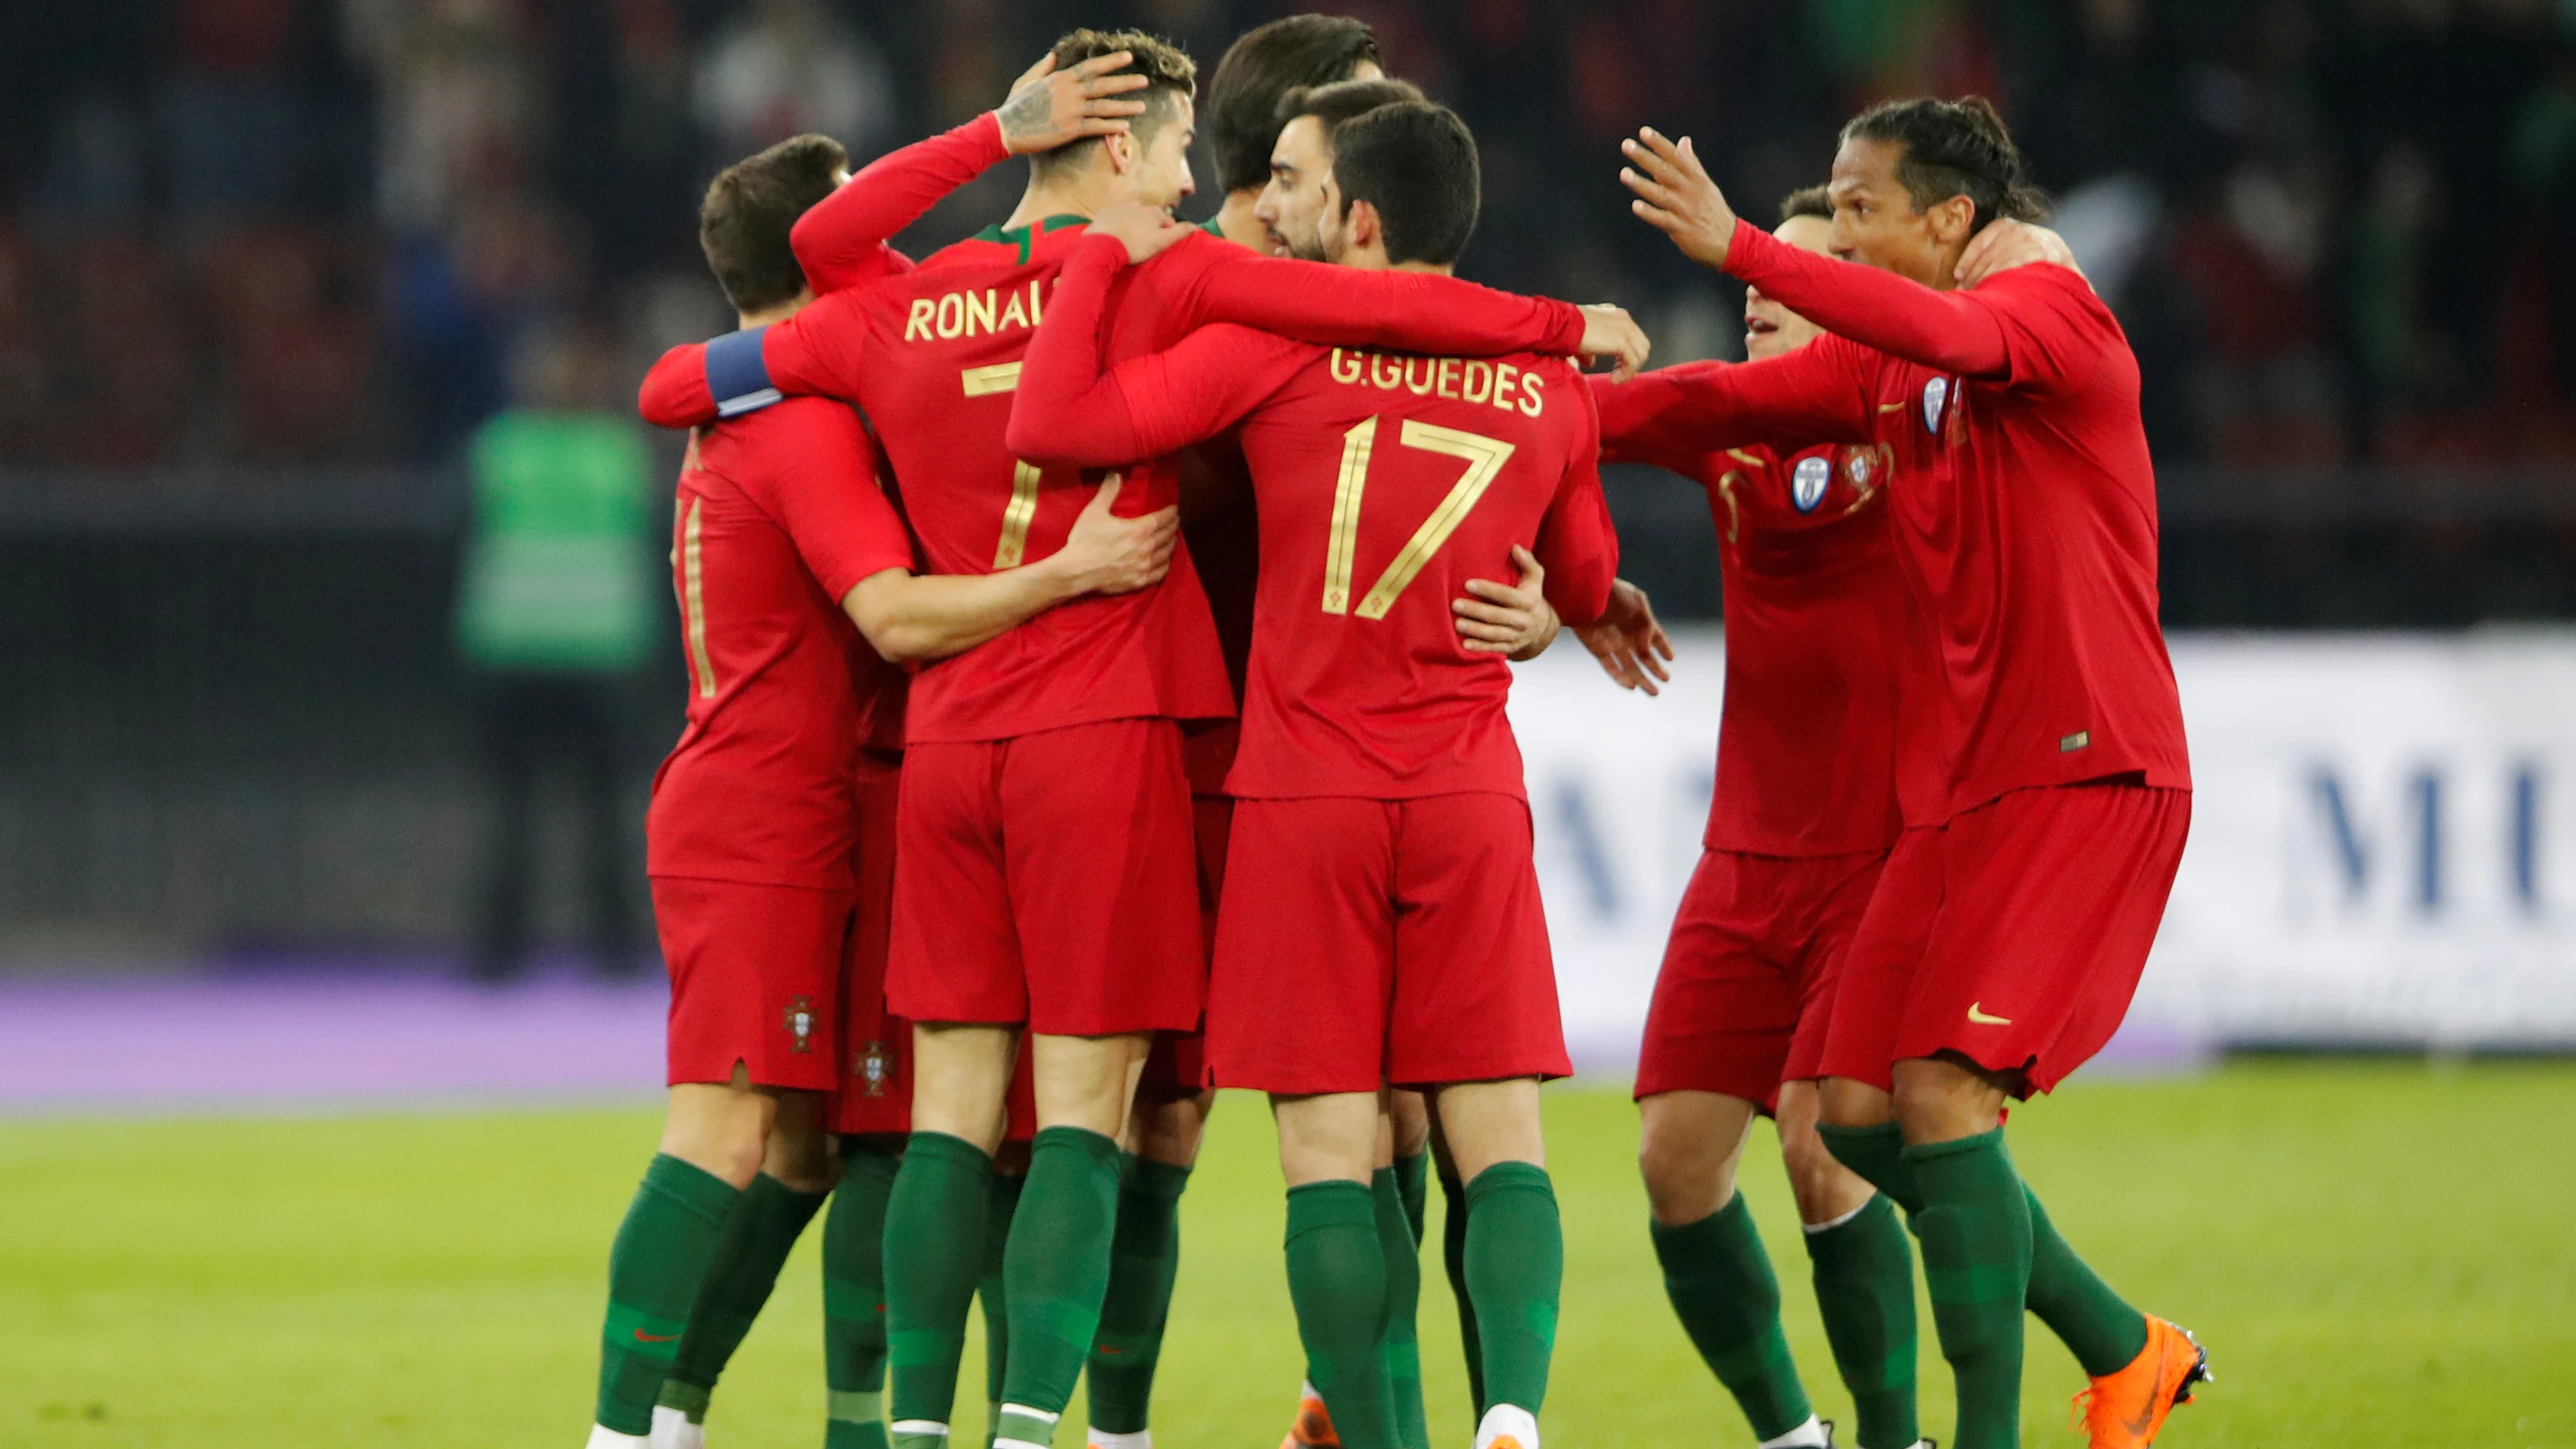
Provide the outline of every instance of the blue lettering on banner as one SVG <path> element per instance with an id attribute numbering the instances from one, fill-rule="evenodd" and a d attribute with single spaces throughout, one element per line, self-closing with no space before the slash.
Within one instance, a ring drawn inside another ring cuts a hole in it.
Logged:
<path id="1" fill-rule="evenodd" d="M 1611 867 L 1603 835 L 1583 782 L 1578 777 L 1559 777 L 1553 792 L 1553 811 L 1579 879 L 1583 882 L 1596 916 L 1605 919 L 1618 917 L 1622 905 L 1616 875 Z"/>
<path id="2" fill-rule="evenodd" d="M 2509 827 L 2509 852 L 2515 901 L 2526 915 L 2538 915 L 2540 908 L 2538 877 L 2538 818 L 2541 778 L 2538 764 L 2526 760 L 2515 767 L 2512 780 L 2512 803 Z"/>

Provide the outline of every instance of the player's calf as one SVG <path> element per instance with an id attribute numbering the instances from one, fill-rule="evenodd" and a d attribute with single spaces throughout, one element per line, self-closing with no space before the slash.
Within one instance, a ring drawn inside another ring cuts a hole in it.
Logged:
<path id="1" fill-rule="evenodd" d="M 1560 1214 L 1545 1167 L 1536 1078 L 1503 1081 L 1450 1084 L 1439 1089 L 1434 1100 L 1446 1141 L 1464 1179 L 1469 1207 L 1464 1266 L 1476 1310 L 1487 1406 L 1478 1424 L 1475 1449 L 1539 1449 L 1537 1415 L 1544 1403 L 1562 1284 L 1563 1244 Z"/>

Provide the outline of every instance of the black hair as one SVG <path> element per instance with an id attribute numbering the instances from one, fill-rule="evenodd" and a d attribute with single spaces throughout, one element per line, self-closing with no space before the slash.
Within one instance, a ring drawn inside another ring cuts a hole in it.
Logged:
<path id="1" fill-rule="evenodd" d="M 1404 101 L 1375 107 L 1342 123 L 1333 135 L 1335 150 L 1333 173 L 1341 192 L 1343 216 L 1355 202 L 1367 201 L 1377 209 L 1390 262 L 1455 263 L 1475 228 L 1480 204 L 1479 162 L 1475 140 L 1465 123 L 1450 109 L 1422 101 Z"/>
<path id="2" fill-rule="evenodd" d="M 1953 102 L 1925 99 L 1886 102 L 1861 114 L 1844 126 L 1842 138 L 1894 143 L 1902 148 L 1896 171 L 1918 212 L 1957 196 L 1968 196 L 1975 208 L 1970 234 L 1999 218 L 2036 222 L 2046 218 L 2046 197 L 2027 182 L 2023 159 L 1994 106 L 1980 95 Z"/>
<path id="3" fill-rule="evenodd" d="M 726 168 L 712 180 L 702 200 L 699 236 L 702 252 L 725 294 L 739 312 L 759 311 L 792 300 L 808 283 L 790 244 L 790 231 L 799 216 L 834 190 L 838 173 L 847 168 L 847 154 L 839 142 L 817 133 L 787 139 Z"/>
<path id="4" fill-rule="evenodd" d="M 1292 90 L 1350 79 L 1361 63 L 1382 64 L 1374 34 L 1365 22 L 1345 16 L 1298 14 L 1268 22 L 1242 35 L 1228 48 L 1208 81 L 1201 117 L 1212 147 L 1220 192 L 1261 187 L 1269 173 L 1269 163 L 1280 122 L 1277 115 L 1280 99 Z"/>
<path id="5" fill-rule="evenodd" d="M 1081 27 L 1062 36 L 1052 50 L 1058 70 L 1068 69 L 1094 58 L 1123 51 L 1131 53 L 1132 60 L 1118 74 L 1142 74 L 1150 82 L 1145 89 L 1126 93 L 1120 98 L 1145 102 L 1146 110 L 1130 118 L 1130 133 L 1140 147 L 1150 143 L 1155 133 L 1176 116 L 1178 99 L 1196 94 L 1196 64 L 1181 46 L 1139 30 L 1098 30 Z M 1100 147 L 1101 138 L 1090 137 L 1030 156 L 1033 171 L 1059 174 Z"/>
<path id="6" fill-rule="evenodd" d="M 1833 207 L 1827 186 L 1817 185 L 1794 190 L 1782 199 L 1779 209 L 1779 219 L 1782 224 L 1801 217 L 1831 220 Z"/>
<path id="7" fill-rule="evenodd" d="M 1345 122 L 1384 105 L 1427 101 L 1423 92 L 1410 82 L 1388 78 L 1364 80 L 1349 80 L 1325 85 L 1293 89 L 1279 98 L 1272 128 L 1273 135 L 1293 121 L 1306 116 L 1317 117 L 1328 141 Z M 1268 155 L 1265 151 L 1264 168 L 1268 170 Z"/>

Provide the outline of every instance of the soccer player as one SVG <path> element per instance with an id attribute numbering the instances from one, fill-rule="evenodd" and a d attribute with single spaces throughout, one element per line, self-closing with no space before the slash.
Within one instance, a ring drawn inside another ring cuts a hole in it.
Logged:
<path id="1" fill-rule="evenodd" d="M 1119 519 L 1104 488 L 1061 551 L 1021 568 L 972 578 L 915 578 L 910 537 L 875 481 L 873 452 L 854 412 L 809 398 L 746 413 L 693 438 L 679 487 L 671 558 L 690 684 L 685 731 L 657 779 L 648 821 L 649 875 L 673 995 L 669 1029 L 670 1106 L 664 1136 L 615 1240 L 592 1446 L 640 1445 L 721 1235 L 755 1220 L 773 1230 L 734 1239 L 741 1248 L 790 1243 L 832 1185 L 821 1107 L 838 1074 L 836 997 L 854 910 L 858 751 L 900 701 L 900 679 L 881 661 L 924 661 L 964 651 L 1059 603 L 1096 591 L 1134 591 L 1162 578 L 1176 549 L 1175 514 Z M 812 292 L 787 245 L 788 223 L 832 188 L 847 160 L 836 142 L 800 136 L 729 168 L 708 189 L 699 234 L 710 266 L 747 327 L 780 320 L 810 303 Z"/>
<path id="2" fill-rule="evenodd" d="M 1331 191 L 1335 133 L 1342 123 L 1381 105 L 1425 99 L 1417 87 L 1381 76 L 1289 91 L 1275 98 L 1270 178 L 1253 207 L 1253 220 L 1280 253 L 1311 261 L 1330 261 L 1327 224 L 1337 219 L 1337 193 Z M 1458 629 L 1473 651 L 1502 653 L 1515 660 L 1534 657 L 1551 643 L 1560 622 L 1544 596 L 1544 568 L 1524 550 L 1512 559 L 1521 576 L 1516 584 L 1471 578 L 1452 607 Z M 1432 1153 L 1427 1106 L 1419 1092 L 1394 1088 L 1387 1097 L 1390 1160 L 1372 1179 L 1382 1215 L 1399 1210 L 1416 1252 L 1423 1236 Z M 1426 1437 L 1417 1342 L 1418 1269 L 1390 1236 L 1387 1247 L 1399 1287 L 1389 1313 L 1388 1369 L 1400 1428 L 1409 1447 Z M 1463 1272 L 1465 1193 L 1453 1163 L 1443 1160 L 1440 1173 L 1446 1204 L 1443 1257 L 1458 1313 L 1472 1399 L 1481 1415 L 1483 1399 L 1473 1306 Z M 1337 1444 L 1331 1416 L 1310 1379 L 1301 1386 L 1300 1407 L 1281 1449 Z M 1255 571 L 1246 567 L 1240 583 L 1246 630 Z M 1253 523 L 1248 496 L 1240 518 Z M 1192 534 L 1193 558 L 1206 560 Z"/>
<path id="3" fill-rule="evenodd" d="M 1650 1230 L 1671 1302 L 1705 1361 L 1736 1398 L 1764 1449 L 1828 1445 L 1828 1432 L 1807 1399 L 1781 1330 L 1779 1286 L 1736 1179 L 1753 1116 L 1775 1116 L 1833 1354 L 1858 1408 L 1861 1449 L 1909 1449 L 1916 1444 L 1914 1291 L 1910 1249 L 1895 1206 L 1832 1157 L 1816 1133 L 1818 1076 L 1837 976 L 1901 821 L 1895 774 L 1899 657 L 1915 623 L 1894 557 L 1886 494 L 1893 451 L 1876 443 L 1713 449 L 1661 417 L 1700 364 L 1595 385 L 1605 460 L 1655 463 L 1705 486 L 1718 535 L 1726 607 L 1725 702 L 1704 851 L 1679 908 L 1648 1016 L 1635 1089 L 1643 1123 L 1640 1162 L 1652 1211 Z M 1746 351 L 1754 359 L 1783 355 L 1815 341 L 1821 329 L 1754 288 L 1745 299 Z M 1826 253 L 1833 207 L 1822 186 L 1786 198 L 1777 239 L 1812 254 Z M 1661 668 L 1651 647 L 1640 652 L 1650 674 Z"/>
<path id="4" fill-rule="evenodd" d="M 1467 1249 L 1489 1400 L 1475 1442 L 1536 1448 L 1563 1249 L 1539 1131 L 1538 1081 L 1567 1072 L 1518 756 L 1503 709 L 1509 667 L 1459 641 L 1446 604 L 1472 572 L 1501 565 L 1518 545 L 1548 562 L 1561 613 L 1587 623 L 1604 610 L 1616 552 L 1594 464 L 1599 439 L 1587 388 L 1568 361 L 1524 353 L 1490 361 L 1327 348 L 1236 328 L 1209 328 L 1164 352 L 1121 360 L 1102 323 L 1121 266 L 1189 233 L 1132 210 L 1076 251 L 1028 355 L 1009 431 L 1014 449 L 1081 466 L 1127 465 L 1238 427 L 1258 498 L 1262 562 L 1242 746 L 1227 786 L 1238 802 L 1209 1009 L 1209 1064 L 1217 1083 L 1271 1092 L 1288 1182 L 1288 1274 L 1312 1374 L 1349 1449 L 1399 1444 L 1380 1335 L 1390 1309 L 1390 1255 L 1410 1260 L 1411 1241 L 1372 1196 L 1387 1084 L 1429 1089 L 1472 1198 Z M 1477 217 L 1474 139 L 1445 108 L 1407 101 L 1370 110 L 1337 129 L 1325 254 L 1347 266 L 1447 272 Z"/>
<path id="5" fill-rule="evenodd" d="M 1835 334 L 1792 355 L 1710 373 L 1699 404 L 1712 435 L 1752 428 L 1865 441 L 1885 381 L 1906 367 L 1929 370 L 1908 408 L 1941 461 L 1923 475 L 1907 469 L 1892 500 L 1900 561 L 1933 629 L 1951 751 L 1949 818 L 1939 837 L 1938 902 L 1913 961 L 1848 967 L 1826 1046 L 1822 1133 L 1837 1157 L 1915 1213 L 1941 1343 L 1958 1385 L 1958 1449 L 2016 1445 L 2025 1304 L 2063 1336 L 2093 1381 L 2080 1399 L 2094 1449 L 2147 1445 L 2207 1368 L 2191 1336 L 2126 1304 L 2073 1255 L 2015 1171 L 2002 1141 L 2002 1104 L 2052 1087 L 2111 1037 L 2135 989 L 2187 835 L 2190 780 L 2177 692 L 2156 617 L 2156 499 L 2139 413 L 2137 365 L 2114 317 L 2078 274 L 2061 266 L 2021 266 L 1964 291 L 1952 286 L 1971 237 L 1995 219 L 2037 216 L 2018 153 L 1992 107 L 1974 100 L 1890 102 L 1848 123 L 1833 167 L 1834 250 L 1869 266 L 1813 257 L 1739 222 L 1691 149 L 1647 130 L 1625 147 L 1635 211 L 1703 265 L 1721 266 Z"/>
<path id="6" fill-rule="evenodd" d="M 944 1443 L 977 1254 L 969 1240 L 1000 1127 L 1000 1098 L 1024 1029 L 1031 1041 L 1041 1128 L 1007 1252 L 1010 1356 L 999 1437 L 1015 1445 L 1047 1442 L 1092 1344 L 1105 1288 L 1119 1170 L 1116 1138 L 1151 1034 L 1197 1027 L 1204 979 L 1180 722 L 1225 717 L 1233 709 L 1195 573 L 1183 548 L 1164 584 L 1115 600 L 1080 600 L 916 676 L 909 707 L 888 1007 L 915 1022 L 913 1130 L 887 1211 L 890 1413 L 898 1447 Z M 840 292 L 730 348 L 713 387 L 707 348 L 676 349 L 646 382 L 647 417 L 669 424 L 700 422 L 722 397 L 814 390 L 861 401 L 875 421 L 925 553 L 937 573 L 976 574 L 1049 553 L 1099 484 L 1013 458 L 1001 436 L 1024 345 L 1089 214 L 1119 199 L 1170 206 L 1186 196 L 1194 71 L 1184 53 L 1142 34 L 1080 31 L 1055 49 L 1061 67 L 1123 52 L 1150 82 L 1130 129 L 1045 154 L 1010 222 L 942 251 L 908 274 Z M 1374 276 L 1261 258 L 1197 232 L 1138 278 L 1122 308 L 1139 350 L 1227 314 L 1356 344 L 1464 338 L 1463 346 L 1643 351 L 1625 317 L 1510 297 L 1439 277 Z M 896 168 L 966 178 L 1006 154 L 1002 125 L 986 117 L 916 148 Z M 875 214 L 854 181 L 799 228 L 839 233 L 837 213 Z M 1168 466 L 1127 472 L 1128 492 L 1156 508 L 1176 492 Z"/>

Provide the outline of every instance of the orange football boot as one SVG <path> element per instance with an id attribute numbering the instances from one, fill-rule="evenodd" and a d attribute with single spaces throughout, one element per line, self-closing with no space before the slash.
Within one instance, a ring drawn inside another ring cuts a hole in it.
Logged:
<path id="1" fill-rule="evenodd" d="M 1310 1386 L 1302 1394 L 1297 1416 L 1290 1432 L 1283 1440 L 1280 1449 L 1342 1449 L 1325 1403 Z"/>
<path id="2" fill-rule="evenodd" d="M 2147 1345 L 2130 1364 L 2111 1374 L 2094 1377 L 2089 1388 L 2074 1395 L 2074 1426 L 2088 1433 L 2090 1449 L 2144 1449 L 2153 1442 L 2173 1407 L 2191 1401 L 2193 1385 L 2211 1380 L 2205 1351 L 2188 1331 L 2149 1314 Z"/>

